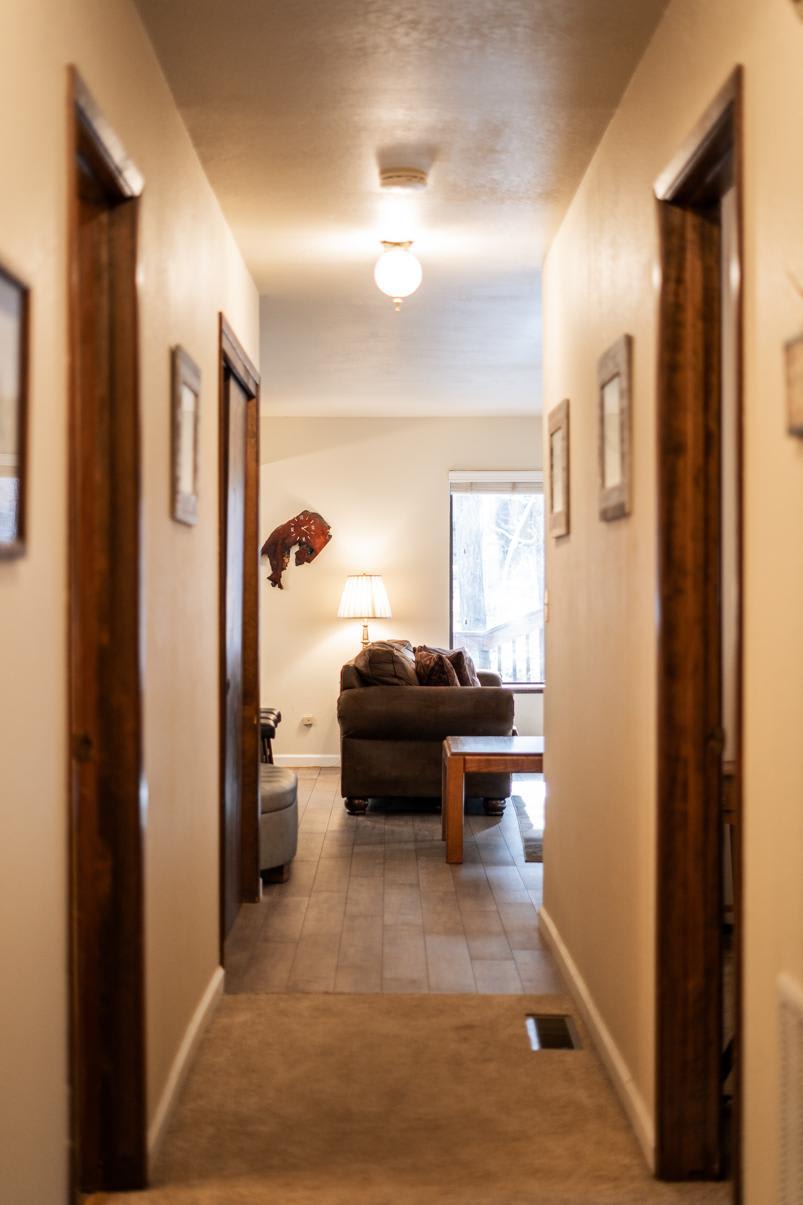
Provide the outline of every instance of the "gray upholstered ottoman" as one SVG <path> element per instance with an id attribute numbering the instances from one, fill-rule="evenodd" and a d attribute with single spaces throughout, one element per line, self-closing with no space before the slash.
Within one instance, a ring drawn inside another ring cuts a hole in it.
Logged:
<path id="1" fill-rule="evenodd" d="M 260 767 L 260 866 L 263 882 L 285 882 L 289 876 L 289 866 L 297 850 L 298 830 L 297 777 L 292 771 L 282 767 L 262 763 Z"/>

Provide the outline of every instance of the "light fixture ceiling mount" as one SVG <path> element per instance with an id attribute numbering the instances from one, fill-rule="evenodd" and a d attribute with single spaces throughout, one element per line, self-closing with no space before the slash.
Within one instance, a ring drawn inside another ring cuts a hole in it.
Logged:
<path id="1" fill-rule="evenodd" d="M 389 189 L 404 190 L 418 190 L 426 187 L 428 180 L 427 171 L 412 167 L 393 167 L 391 168 L 381 169 L 379 175 L 381 187 Z"/>

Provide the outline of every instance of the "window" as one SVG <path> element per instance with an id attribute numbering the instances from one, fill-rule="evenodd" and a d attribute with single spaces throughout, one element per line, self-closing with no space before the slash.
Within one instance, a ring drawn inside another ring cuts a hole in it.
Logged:
<path id="1" fill-rule="evenodd" d="M 541 472 L 475 472 L 450 472 L 452 539 L 451 578 L 451 645 L 466 647 L 478 668 L 496 670 L 507 684 L 542 684 L 544 677 L 544 502 Z"/>

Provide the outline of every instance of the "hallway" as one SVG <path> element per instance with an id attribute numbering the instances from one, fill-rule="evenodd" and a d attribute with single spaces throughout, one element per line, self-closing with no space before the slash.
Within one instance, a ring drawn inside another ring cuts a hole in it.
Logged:
<path id="1" fill-rule="evenodd" d="M 530 1053 L 523 1015 L 536 1009 L 552 1012 L 571 1009 L 568 996 L 340 995 L 313 994 L 240 995 L 224 999 L 199 1050 L 147 1192 L 92 1198 L 93 1205 L 118 1201 L 123 1205 L 494 1205 L 718 1205 L 730 1199 L 728 1184 L 669 1185 L 653 1181 L 580 1022 L 582 1050 Z"/>
<path id="2" fill-rule="evenodd" d="M 300 844 L 288 883 L 266 887 L 260 904 L 243 906 L 226 948 L 226 992 L 196 1056 L 154 1170 L 151 1190 L 124 1198 L 153 1205 L 260 1205 L 315 1202 L 327 1205 L 649 1205 L 667 1202 L 717 1203 L 729 1200 L 729 1185 L 665 1185 L 653 1181 L 538 928 L 542 865 L 525 865 L 513 805 L 500 818 L 468 817 L 464 865 L 445 865 L 438 813 L 375 810 L 357 819 L 343 809 L 337 770 L 300 770 Z M 570 1013 L 578 1027 L 581 1049 L 531 1053 L 523 1019 L 531 1012 Z M 539 786 L 536 776 L 520 776 L 513 789 L 524 794 Z"/>

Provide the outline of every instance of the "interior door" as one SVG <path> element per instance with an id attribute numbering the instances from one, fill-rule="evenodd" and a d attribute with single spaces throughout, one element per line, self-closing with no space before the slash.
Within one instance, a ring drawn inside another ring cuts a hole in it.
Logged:
<path id="1" fill-rule="evenodd" d="M 71 1106 L 73 1187 L 77 1191 L 136 1189 L 147 1183 L 143 919 L 143 838 L 145 823 L 142 759 L 140 656 L 140 495 L 137 300 L 136 296 L 138 199 L 143 184 L 76 73 L 72 73 L 72 145 L 69 223 L 70 253 L 69 617 L 70 807 L 69 817 Z"/>
<path id="2" fill-rule="evenodd" d="M 721 929 L 721 789 L 723 748 L 721 626 L 721 235 L 717 207 L 700 210 L 665 203 L 660 206 L 663 281 L 659 365 L 659 586 L 660 604 L 658 752 L 658 1005 L 657 1116 L 658 1172 L 667 1178 L 714 1177 L 720 1173 L 720 1059 L 722 1044 Z"/>
<path id="3" fill-rule="evenodd" d="M 225 716 L 223 838 L 224 883 L 223 888 L 223 939 L 227 936 L 236 918 L 241 898 L 240 886 L 242 875 L 241 833 L 243 800 L 242 748 L 243 740 L 243 605 L 245 506 L 246 419 L 248 398 L 239 381 L 230 371 L 225 370 L 225 412 L 227 416 L 226 459 L 225 646 Z"/>

